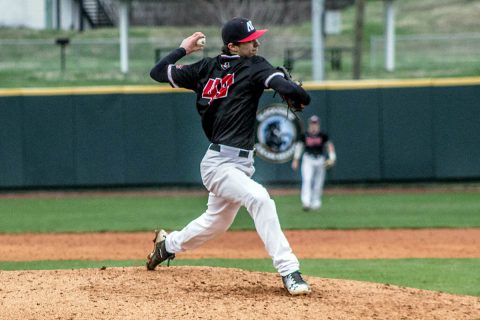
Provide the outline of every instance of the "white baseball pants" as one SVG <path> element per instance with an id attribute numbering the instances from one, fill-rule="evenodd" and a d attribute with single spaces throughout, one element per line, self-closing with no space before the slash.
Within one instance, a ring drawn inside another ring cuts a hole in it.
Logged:
<path id="1" fill-rule="evenodd" d="M 253 220 L 258 234 L 263 242 L 268 253 L 272 257 L 273 265 L 283 277 L 299 269 L 299 263 L 281 229 L 274 201 L 270 197 L 267 191 L 263 186 L 251 179 L 254 172 L 253 150 L 248 153 L 248 158 L 238 157 L 240 149 L 221 145 L 221 151 L 208 150 L 201 163 L 201 174 L 204 185 L 210 192 L 207 205 L 207 210 L 200 216 L 191 222 L 180 231 L 173 231 L 166 237 L 166 251 L 173 253 L 195 249 L 207 241 L 219 235 L 227 230 L 233 222 L 236 215 L 241 206 L 245 206 Z"/>
<path id="2" fill-rule="evenodd" d="M 302 206 L 307 208 L 316 209 L 321 208 L 321 197 L 323 192 L 323 188 L 325 179 L 325 167 L 324 169 L 325 158 L 324 156 L 316 157 L 311 155 L 305 152 L 302 158 L 301 172 L 302 178 L 301 198 Z"/>

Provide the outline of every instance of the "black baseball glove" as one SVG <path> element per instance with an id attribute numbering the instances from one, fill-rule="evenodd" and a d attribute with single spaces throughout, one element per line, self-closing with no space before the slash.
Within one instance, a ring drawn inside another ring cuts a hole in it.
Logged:
<path id="1" fill-rule="evenodd" d="M 295 112 L 303 111 L 304 107 L 301 103 L 290 98 L 284 95 L 280 94 L 280 95 L 282 99 L 287 105 L 289 109 Z M 291 76 L 290 72 L 285 68 L 286 67 L 280 66 L 276 68 L 284 74 L 285 81 L 286 80 L 302 87 L 302 83 L 299 81 L 294 81 Z"/>

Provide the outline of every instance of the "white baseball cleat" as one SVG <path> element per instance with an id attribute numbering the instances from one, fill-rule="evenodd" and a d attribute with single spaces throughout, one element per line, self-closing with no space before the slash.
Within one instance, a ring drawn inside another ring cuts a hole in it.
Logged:
<path id="1" fill-rule="evenodd" d="M 284 286 L 288 291 L 291 295 L 305 295 L 311 293 L 311 291 L 310 287 L 307 282 L 303 279 L 300 272 L 298 271 L 294 271 L 296 272 L 291 273 L 286 276 L 283 276 L 282 278 Z"/>

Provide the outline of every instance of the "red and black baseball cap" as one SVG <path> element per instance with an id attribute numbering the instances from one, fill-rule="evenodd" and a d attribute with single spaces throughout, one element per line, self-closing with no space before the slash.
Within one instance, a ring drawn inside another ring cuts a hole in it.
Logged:
<path id="1" fill-rule="evenodd" d="M 236 17 L 225 23 L 222 29 L 222 37 L 224 44 L 233 43 L 246 42 L 251 41 L 257 39 L 263 35 L 269 29 L 256 30 L 251 21 L 245 18 L 241 17 Z"/>

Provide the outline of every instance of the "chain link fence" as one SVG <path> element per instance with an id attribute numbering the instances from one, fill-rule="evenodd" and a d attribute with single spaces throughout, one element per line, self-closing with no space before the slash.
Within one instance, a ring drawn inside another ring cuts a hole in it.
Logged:
<path id="1" fill-rule="evenodd" d="M 395 65 L 396 69 L 408 69 L 422 67 L 441 69 L 458 68 L 472 66 L 480 73 L 480 33 L 464 33 L 460 34 L 451 34 L 439 35 L 433 34 L 411 35 L 397 35 L 395 38 Z M 370 67 L 373 69 L 383 68 L 385 55 L 384 48 L 384 38 L 375 36 L 370 39 Z"/>
<path id="2" fill-rule="evenodd" d="M 180 44 L 182 38 L 177 37 L 165 38 L 129 38 L 129 72 L 127 76 L 120 72 L 120 47 L 118 39 L 113 38 L 95 39 L 71 39 L 64 49 L 54 39 L 44 40 L 32 40 L 18 39 L 0 40 L 0 80 L 3 86 L 15 87 L 51 85 L 61 85 L 65 83 L 73 83 L 83 85 L 95 85 L 109 83 L 152 84 L 148 73 L 158 59 Z M 423 35 L 397 36 L 395 46 L 395 73 L 391 76 L 412 77 L 427 77 L 442 69 L 442 75 L 480 75 L 480 32 L 469 34 L 439 35 Z M 261 41 L 260 54 L 269 60 L 274 65 L 292 64 L 294 77 L 306 81 L 311 80 L 311 37 L 299 37 L 291 38 L 267 33 Z M 336 48 L 328 47 L 325 56 L 326 79 L 349 79 L 351 71 L 351 48 Z M 383 70 L 384 62 L 384 37 L 371 37 L 370 42 L 370 51 L 366 53 L 363 64 L 365 78 L 386 76 Z M 191 63 L 205 56 L 214 56 L 220 53 L 222 44 L 220 38 L 209 38 L 204 51 L 183 58 L 180 63 Z"/>
<path id="3" fill-rule="evenodd" d="M 72 39 L 63 47 L 57 43 L 56 39 L 44 40 L 0 40 L 0 76 L 6 81 L 15 81 L 20 82 L 9 85 L 22 86 L 35 79 L 43 79 L 47 82 L 56 78 L 60 80 L 74 80 L 83 79 L 94 82 L 108 79 L 120 81 L 126 77 L 120 72 L 120 45 L 118 39 L 108 39 Z M 128 78 L 133 83 L 148 83 L 150 80 L 148 75 L 150 70 L 158 59 L 164 56 L 173 49 L 178 47 L 183 39 L 169 38 L 129 38 L 129 67 Z M 270 36 L 271 38 L 261 44 L 261 55 L 265 57 L 274 65 L 282 65 L 284 61 L 284 45 L 280 49 L 277 45 L 281 37 Z M 185 64 L 194 62 L 205 56 L 214 56 L 220 53 L 222 45 L 220 39 L 208 39 L 204 50 L 185 57 L 180 61 Z M 284 44 L 288 46 L 308 46 L 308 41 L 297 42 Z M 12 75 L 11 79 L 7 75 Z"/>

